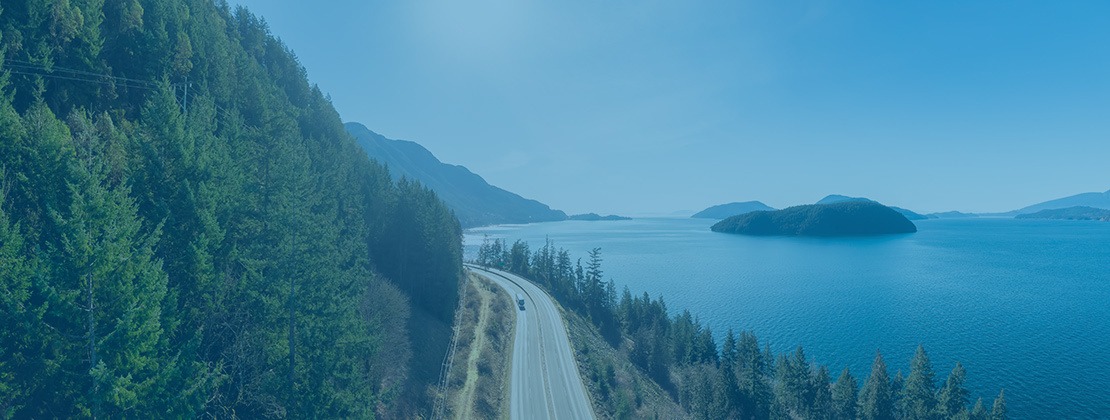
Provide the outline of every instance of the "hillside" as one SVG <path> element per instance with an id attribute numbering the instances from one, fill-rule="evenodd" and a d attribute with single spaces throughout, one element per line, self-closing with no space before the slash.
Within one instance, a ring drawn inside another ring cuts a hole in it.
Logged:
<path id="1" fill-rule="evenodd" d="M 387 166 L 394 180 L 404 177 L 418 181 L 434 191 L 455 213 L 464 228 L 495 224 L 514 224 L 566 220 L 566 214 L 537 201 L 528 199 L 489 184 L 481 177 L 462 166 L 443 163 L 429 151 L 415 142 L 389 139 L 374 132 L 357 122 L 348 122 L 344 126 L 370 158 Z"/>
<path id="2" fill-rule="evenodd" d="M 1060 209 L 1041 210 L 1037 212 L 1017 215 L 1015 218 L 1020 219 L 1045 219 L 1068 220 L 1110 221 L 1110 210 L 1083 206 L 1076 206 Z"/>
<path id="3" fill-rule="evenodd" d="M 757 211 L 767 211 L 775 209 L 759 201 L 747 201 L 745 202 L 736 202 L 712 206 L 701 211 L 689 217 L 721 220 L 732 216 Z"/>
<path id="4" fill-rule="evenodd" d="M 437 195 L 414 181 L 392 182 L 384 167 L 369 160 L 346 132 L 328 97 L 309 81 L 292 51 L 270 32 L 265 22 L 245 9 L 205 0 L 85 1 L 4 0 L 0 18 L 0 288 L 0 418 L 421 418 L 430 410 L 429 386 L 434 384 L 449 343 L 461 272 L 461 227 Z"/>
<path id="5" fill-rule="evenodd" d="M 1110 209 L 1110 190 L 1103 192 L 1088 192 L 1036 204 L 1013 211 L 1014 214 L 1024 214 L 1037 212 L 1043 210 L 1061 209 L 1080 206 L 1102 209 Z"/>
<path id="6" fill-rule="evenodd" d="M 875 201 L 867 198 L 857 197 L 851 197 L 833 194 L 827 196 L 815 203 L 816 204 L 830 204 L 846 202 L 869 202 L 878 203 Z M 893 206 L 887 206 L 890 208 L 900 213 L 910 220 L 924 220 L 929 218 L 929 217 L 907 209 Z"/>
<path id="7" fill-rule="evenodd" d="M 734 233 L 752 235 L 817 236 L 849 236 L 891 234 L 916 232 L 916 226 L 900 213 L 888 207 L 869 201 L 845 201 L 832 204 L 803 205 L 775 211 L 761 211 L 730 217 L 712 226 L 713 232 Z"/>

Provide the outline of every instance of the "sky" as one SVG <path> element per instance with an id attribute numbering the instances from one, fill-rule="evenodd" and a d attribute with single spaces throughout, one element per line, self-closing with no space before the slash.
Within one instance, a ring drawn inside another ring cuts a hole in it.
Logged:
<path id="1" fill-rule="evenodd" d="M 606 1 L 450 0 L 374 1 L 232 0 L 266 19 L 272 32 L 295 52 L 313 82 L 329 95 L 344 121 L 356 121 L 387 137 L 418 142 L 445 162 L 465 166 L 495 185 L 570 213 L 593 212 L 638 215 L 693 211 L 724 202 L 760 200 L 774 207 L 811 203 L 829 194 L 861 196 L 921 212 L 956 210 L 979 212 L 1007 211 L 1052 198 L 1110 188 L 1110 1 L 938 1 L 922 2 L 789 0 L 745 1 Z"/>

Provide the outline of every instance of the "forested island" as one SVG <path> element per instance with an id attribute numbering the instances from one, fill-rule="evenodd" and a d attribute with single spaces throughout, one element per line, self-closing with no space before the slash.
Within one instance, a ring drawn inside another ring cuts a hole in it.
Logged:
<path id="1" fill-rule="evenodd" d="M 1066 208 L 1041 210 L 1033 213 L 1023 214 L 1015 216 L 1016 219 L 1045 219 L 1068 220 L 1110 221 L 1110 210 L 1083 206 L 1075 206 Z"/>
<path id="2" fill-rule="evenodd" d="M 593 221 L 611 221 L 628 220 L 632 220 L 632 218 L 623 216 L 613 215 L 602 216 L 598 214 L 594 213 L 587 213 L 583 214 L 578 214 L 569 216 L 566 220 Z"/>
<path id="3" fill-rule="evenodd" d="M 461 272 L 461 229 L 455 216 L 431 190 L 411 180 L 392 181 L 385 167 L 370 160 L 347 133 L 328 97 L 311 83 L 292 52 L 270 33 L 264 21 L 242 8 L 211 0 L 79 1 L 4 0 L 0 16 L 0 398 L 0 418 L 420 418 L 430 411 L 430 392 L 449 344 Z"/>
<path id="4" fill-rule="evenodd" d="M 854 200 L 825 204 L 803 205 L 775 211 L 759 211 L 730 217 L 715 224 L 710 228 L 715 232 L 765 236 L 773 235 L 790 236 L 850 236 L 913 233 L 917 231 L 916 226 L 902 214 L 895 210 L 872 201 L 860 201 Z"/>

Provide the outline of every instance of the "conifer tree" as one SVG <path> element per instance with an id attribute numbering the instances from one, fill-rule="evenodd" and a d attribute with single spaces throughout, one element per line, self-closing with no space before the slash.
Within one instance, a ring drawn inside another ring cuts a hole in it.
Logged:
<path id="1" fill-rule="evenodd" d="M 956 365 L 952 370 L 938 394 L 937 401 L 938 412 L 941 418 L 954 418 L 962 411 L 966 411 L 968 403 L 968 392 L 964 387 L 965 377 L 966 373 L 962 365 L 958 361 Z"/>
<path id="2" fill-rule="evenodd" d="M 1006 406 L 1005 393 L 1003 388 L 1000 392 L 997 398 L 995 399 L 989 416 L 990 420 L 1006 420 L 1008 417 L 1008 411 Z"/>
<path id="3" fill-rule="evenodd" d="M 858 386 L 856 381 L 847 367 L 841 373 L 831 391 L 832 403 L 834 418 L 838 420 L 854 420 L 856 417 L 857 392 Z"/>
<path id="4" fill-rule="evenodd" d="M 901 396 L 899 400 L 901 404 L 900 411 L 904 419 L 913 420 L 925 420 L 932 419 L 936 413 L 935 376 L 927 355 L 922 346 L 919 345 L 911 362 L 911 370 L 910 375 L 906 377 L 900 390 Z"/>
<path id="5" fill-rule="evenodd" d="M 877 352 L 873 363 L 871 372 L 859 394 L 857 414 L 860 419 L 869 420 L 889 420 L 894 419 L 894 407 L 890 381 L 885 363 L 881 354 Z"/>

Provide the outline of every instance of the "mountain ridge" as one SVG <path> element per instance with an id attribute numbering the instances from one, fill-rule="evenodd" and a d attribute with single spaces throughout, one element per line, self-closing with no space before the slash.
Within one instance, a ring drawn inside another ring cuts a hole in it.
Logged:
<path id="1" fill-rule="evenodd" d="M 391 139 L 375 132 L 358 122 L 345 122 L 344 126 L 348 132 L 371 158 L 386 165 L 395 180 L 404 177 L 419 181 L 432 190 L 453 210 L 464 228 L 496 224 L 515 224 L 566 220 L 568 215 L 536 200 L 525 198 L 517 194 L 492 185 L 479 175 L 472 172 L 464 166 L 441 162 L 430 150 L 413 141 Z"/>

